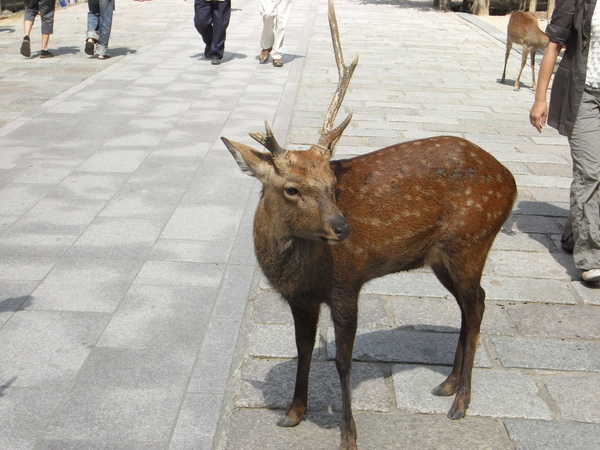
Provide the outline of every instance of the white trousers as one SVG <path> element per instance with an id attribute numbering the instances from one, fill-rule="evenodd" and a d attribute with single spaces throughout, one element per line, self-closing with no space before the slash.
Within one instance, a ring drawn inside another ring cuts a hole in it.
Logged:
<path id="1" fill-rule="evenodd" d="M 292 0 L 259 0 L 260 4 L 260 11 L 263 18 L 263 29 L 261 37 L 261 49 L 268 49 L 272 48 L 271 55 L 273 59 L 281 59 L 285 32 L 287 22 L 291 8 Z"/>

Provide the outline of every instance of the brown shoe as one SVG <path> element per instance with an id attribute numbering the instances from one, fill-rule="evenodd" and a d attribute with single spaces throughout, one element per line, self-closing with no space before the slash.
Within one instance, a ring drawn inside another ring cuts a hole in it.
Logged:
<path id="1" fill-rule="evenodd" d="M 270 49 L 264 49 L 260 52 L 259 57 L 259 61 L 260 63 L 264 63 L 268 61 L 270 53 L 272 49 L 273 48 L 268 48 Z"/>
<path id="2" fill-rule="evenodd" d="M 283 66 L 283 62 L 282 59 L 274 59 L 273 61 L 273 65 L 276 67 L 281 67 Z"/>

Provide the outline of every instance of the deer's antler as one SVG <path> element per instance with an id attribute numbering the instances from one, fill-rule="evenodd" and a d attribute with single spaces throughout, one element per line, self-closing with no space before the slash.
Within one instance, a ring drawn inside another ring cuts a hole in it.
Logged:
<path id="1" fill-rule="evenodd" d="M 274 157 L 278 158 L 284 156 L 287 152 L 287 150 L 281 147 L 276 140 L 270 127 L 267 121 L 265 120 L 266 135 L 261 133 L 254 132 L 249 134 L 250 136 L 265 147 L 268 151 L 272 153 Z"/>
<path id="2" fill-rule="evenodd" d="M 344 64 L 343 54 L 339 36 L 339 31 L 334 7 L 333 0 L 329 0 L 328 7 L 328 16 L 334 51 L 337 68 L 339 76 L 338 85 L 329 108 L 326 113 L 318 145 L 332 149 L 344 130 L 351 120 L 352 112 L 350 112 L 347 118 L 335 129 L 333 129 L 334 121 L 340 108 L 348 88 L 353 73 L 358 63 L 358 55 L 357 53 L 349 67 Z"/>

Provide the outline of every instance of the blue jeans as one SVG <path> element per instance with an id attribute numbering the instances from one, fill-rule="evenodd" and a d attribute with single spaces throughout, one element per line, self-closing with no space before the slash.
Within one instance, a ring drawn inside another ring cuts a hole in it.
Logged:
<path id="1" fill-rule="evenodd" d="M 108 51 L 108 46 L 111 30 L 114 5 L 114 0 L 88 0 L 88 29 L 86 37 L 86 40 L 91 38 L 97 41 L 96 54 L 101 55 L 107 55 Z"/>

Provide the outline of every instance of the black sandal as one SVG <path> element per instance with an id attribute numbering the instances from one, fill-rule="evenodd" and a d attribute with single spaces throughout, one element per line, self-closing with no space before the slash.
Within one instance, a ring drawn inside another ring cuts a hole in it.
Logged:
<path id="1" fill-rule="evenodd" d="M 95 44 L 94 40 L 90 38 L 90 39 L 87 40 L 85 44 L 85 53 L 88 55 L 93 56 L 94 54 L 94 50 Z"/>
<path id="2" fill-rule="evenodd" d="M 22 44 L 20 49 L 20 53 L 25 57 L 30 57 L 31 55 L 30 44 L 30 40 L 28 36 L 25 36 L 23 39 Z"/>

